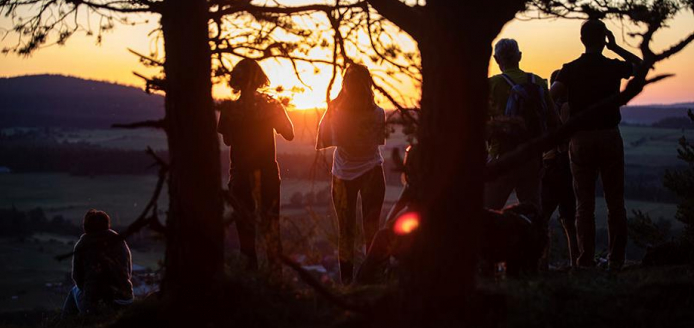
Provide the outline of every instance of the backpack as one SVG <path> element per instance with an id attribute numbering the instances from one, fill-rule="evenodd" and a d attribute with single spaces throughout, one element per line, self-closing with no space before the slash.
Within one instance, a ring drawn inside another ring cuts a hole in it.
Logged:
<path id="1" fill-rule="evenodd" d="M 511 117 L 520 117 L 525 125 L 525 130 L 518 137 L 523 141 L 542 136 L 547 130 L 548 107 L 545 101 L 545 92 L 541 85 L 535 84 L 535 77 L 533 73 L 528 73 L 527 82 L 520 84 L 514 83 L 508 75 L 502 73 L 502 76 L 511 87 L 511 92 L 506 104 L 505 115 Z"/>

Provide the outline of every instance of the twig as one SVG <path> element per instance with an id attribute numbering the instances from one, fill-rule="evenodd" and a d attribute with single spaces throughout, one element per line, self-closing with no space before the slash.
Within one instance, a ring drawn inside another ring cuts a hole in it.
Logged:
<path id="1" fill-rule="evenodd" d="M 126 240 L 130 236 L 147 226 L 158 232 L 163 232 L 166 228 L 158 221 L 157 208 L 157 202 L 163 188 L 164 183 L 166 179 L 168 171 L 168 164 L 164 162 L 161 158 L 156 155 L 152 149 L 148 146 L 147 153 L 152 156 L 160 167 L 159 172 L 159 177 L 154 191 L 149 201 L 138 218 L 133 222 L 122 232 L 115 238 L 113 242 Z M 75 251 L 57 256 L 54 258 L 58 261 L 62 261 L 71 257 L 75 254 Z M 148 216 L 149 211 L 152 211 L 152 214 Z"/>
<path id="2" fill-rule="evenodd" d="M 120 123 L 112 124 L 110 128 L 122 128 L 127 129 L 146 128 L 150 128 L 165 129 L 165 122 L 164 118 L 159 120 L 148 120 L 139 122 L 129 123 Z"/>
<path id="3" fill-rule="evenodd" d="M 358 306 L 336 295 L 320 282 L 306 270 L 297 263 L 284 255 L 280 253 L 280 258 L 285 264 L 295 271 L 296 271 L 300 278 L 311 287 L 319 294 L 326 298 L 330 302 L 346 310 L 367 315 L 371 314 L 367 307 Z"/>

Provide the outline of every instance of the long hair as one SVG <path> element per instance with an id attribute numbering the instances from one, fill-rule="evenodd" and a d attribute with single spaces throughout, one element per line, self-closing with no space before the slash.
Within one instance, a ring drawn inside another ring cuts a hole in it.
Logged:
<path id="1" fill-rule="evenodd" d="M 344 104 L 340 107 L 352 109 L 371 109 L 374 103 L 373 81 L 370 72 L 366 66 L 359 64 L 351 64 L 346 70 L 343 79 L 341 90 L 336 99 L 334 100 L 339 104 Z"/>
<path id="2" fill-rule="evenodd" d="M 243 59 L 233 67 L 231 74 L 231 77 L 229 83 L 230 87 L 237 93 L 246 90 L 255 90 L 259 88 L 268 86 L 270 82 L 267 76 L 259 64 L 255 60 L 249 59 Z"/>

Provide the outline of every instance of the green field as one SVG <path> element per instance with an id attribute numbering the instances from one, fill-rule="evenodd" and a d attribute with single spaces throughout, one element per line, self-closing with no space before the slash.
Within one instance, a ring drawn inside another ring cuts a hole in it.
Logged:
<path id="1" fill-rule="evenodd" d="M 61 215 L 77 224 L 88 209 L 97 208 L 109 212 L 115 226 L 125 226 L 136 218 L 149 198 L 157 180 L 156 176 L 135 176 L 131 175 L 86 177 L 74 176 L 64 173 L 34 173 L 30 174 L 0 174 L 0 208 L 15 207 L 24 212 L 36 207 L 42 207 L 49 219 L 56 215 Z M 0 239 L 0 261 L 3 265 L 0 275 L 0 311 L 10 311 L 40 307 L 52 309 L 61 307 L 65 295 L 64 288 L 48 287 L 47 283 L 54 284 L 58 283 L 69 284 L 70 261 L 56 262 L 53 257 L 71 250 L 71 238 L 46 235 L 39 235 L 27 239 L 22 243 L 15 240 Z M 681 130 L 626 126 L 621 128 L 624 138 L 627 164 L 656 169 L 681 165 L 676 156 L 677 141 L 682 134 Z M 288 206 L 291 196 L 295 193 L 320 192 L 329 186 L 329 182 L 289 179 L 282 179 L 283 234 L 301 230 L 310 224 L 320 226 L 318 238 L 334 239 L 335 227 L 333 210 L 329 204 L 314 207 L 318 220 L 312 218 L 306 208 Z M 156 149 L 166 149 L 166 141 L 162 133 L 145 130 L 112 130 L 84 131 L 71 130 L 62 132 L 61 140 L 89 142 L 115 148 L 142 149 L 148 145 Z M 677 205 L 628 200 L 626 206 L 630 216 L 632 210 L 641 210 L 656 218 L 662 217 L 673 221 L 673 228 L 678 229 L 681 225 L 673 219 Z M 311 131 L 302 131 L 297 141 L 289 142 L 278 139 L 278 153 L 311 154 L 315 152 L 313 145 L 314 136 Z M 133 251 L 134 263 L 154 269 L 163 252 L 159 251 L 144 252 Z M 604 227 L 606 223 L 606 210 L 603 198 L 597 198 L 596 215 L 598 228 Z M 400 186 L 388 186 L 383 214 L 387 212 L 391 203 L 396 199 L 400 191 Z M 396 136 L 387 143 L 392 146 L 405 144 L 403 136 Z M 168 202 L 165 191 L 160 200 L 159 208 L 165 211 Z M 694 140 L 694 131 L 687 131 L 687 136 Z"/>
<path id="2" fill-rule="evenodd" d="M 60 173 L 36 174 L 0 174 L 0 208 L 8 208 L 14 206 L 20 210 L 24 211 L 37 207 L 42 207 L 49 219 L 56 215 L 63 215 L 66 219 L 73 220 L 80 219 L 88 209 L 93 208 L 105 210 L 110 214 L 114 225 L 120 226 L 129 224 L 138 216 L 151 196 L 157 180 L 157 176 L 137 175 L 109 176 L 83 177 Z M 162 193 L 160 201 L 160 208 L 166 208 L 168 203 L 166 193 Z"/>
<path id="3" fill-rule="evenodd" d="M 678 140 L 684 135 L 689 141 L 694 140 L 694 130 L 686 130 L 658 128 L 627 126 L 622 126 L 620 129 L 624 140 L 625 158 L 626 164 L 654 167 L 680 166 L 684 163 L 677 159 Z"/>

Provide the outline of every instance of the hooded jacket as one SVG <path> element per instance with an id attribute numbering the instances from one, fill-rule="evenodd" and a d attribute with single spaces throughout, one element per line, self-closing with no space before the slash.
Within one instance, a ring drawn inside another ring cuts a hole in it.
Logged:
<path id="1" fill-rule="evenodd" d="M 109 301 L 120 300 L 131 300 L 133 296 L 133 289 L 131 281 L 132 267 L 130 250 L 126 242 L 114 231 L 110 229 L 83 234 L 75 246 L 72 267 L 72 277 L 76 285 L 84 292 L 85 302 L 93 304 L 101 300 Z"/>

